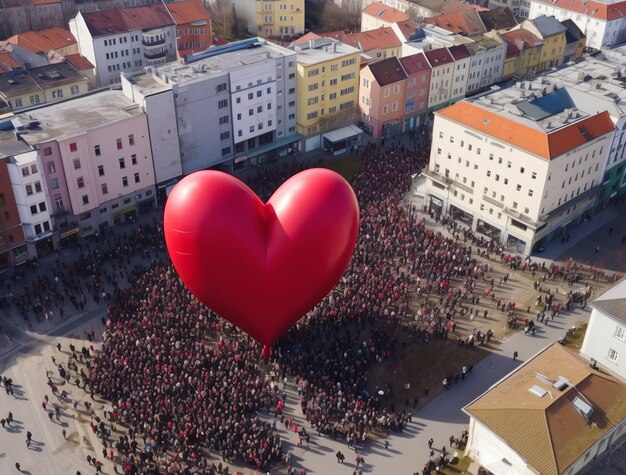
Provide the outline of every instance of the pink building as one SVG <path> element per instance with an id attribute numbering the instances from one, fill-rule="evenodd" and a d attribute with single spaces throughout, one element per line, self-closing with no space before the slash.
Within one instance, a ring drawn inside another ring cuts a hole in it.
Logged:
<path id="1" fill-rule="evenodd" d="M 405 106 L 405 92 L 407 75 L 400 62 L 395 56 L 368 65 L 361 70 L 360 77 L 359 100 L 361 111 L 361 119 L 364 129 L 375 138 L 392 137 L 402 132 L 402 122 Z"/>
<path id="2" fill-rule="evenodd" d="M 431 68 L 429 63 L 423 53 L 419 53 L 401 58 L 400 62 L 407 75 L 406 88 L 406 93 L 404 105 L 404 115 L 403 132 L 408 132 L 415 131 L 425 119 L 428 112 L 428 94 L 431 76 Z"/>

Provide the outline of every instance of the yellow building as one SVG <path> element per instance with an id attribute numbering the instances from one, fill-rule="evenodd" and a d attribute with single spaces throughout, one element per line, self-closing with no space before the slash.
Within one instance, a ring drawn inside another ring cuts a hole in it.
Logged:
<path id="1" fill-rule="evenodd" d="M 567 28 L 553 16 L 548 17 L 543 15 L 531 20 L 526 20 L 520 26 L 530 31 L 543 41 L 538 67 L 538 70 L 544 70 L 561 65 L 564 61 L 566 42 L 566 36 Z"/>
<path id="2" fill-rule="evenodd" d="M 513 54 L 512 57 L 518 59 L 515 63 L 512 59 L 508 64 L 508 69 L 505 70 L 506 77 L 513 75 L 520 77 L 539 71 L 539 64 L 543 45 L 543 41 L 530 31 L 522 28 L 518 29 L 513 29 L 505 33 L 501 34 L 502 39 L 508 43 L 512 43 L 511 48 L 516 49 L 519 54 Z M 509 48 L 507 48 L 507 57 L 509 53 Z"/>
<path id="3" fill-rule="evenodd" d="M 255 0 L 256 26 L 258 35 L 270 38 L 275 37 L 292 36 L 304 32 L 304 17 L 305 4 L 304 0 Z M 249 28 L 252 29 L 249 24 Z"/>
<path id="4" fill-rule="evenodd" d="M 323 38 L 313 33 L 309 33 L 290 45 L 289 48 L 297 52 L 297 111 L 296 116 L 297 132 L 304 137 L 304 149 L 309 150 L 321 146 L 321 134 L 328 131 L 353 123 L 358 106 L 358 86 L 359 80 L 360 50 L 331 38 Z"/>
<path id="5" fill-rule="evenodd" d="M 0 74 L 0 99 L 4 100 L 14 111 L 41 104 L 53 102 L 86 93 L 89 89 L 89 79 L 80 73 L 67 62 L 63 62 L 43 66 L 27 70 L 18 70 Z"/>

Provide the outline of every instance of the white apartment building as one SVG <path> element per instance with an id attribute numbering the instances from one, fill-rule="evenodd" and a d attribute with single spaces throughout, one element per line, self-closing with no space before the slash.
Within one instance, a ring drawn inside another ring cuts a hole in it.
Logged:
<path id="1" fill-rule="evenodd" d="M 423 52 L 432 67 L 430 89 L 428 99 L 428 109 L 433 110 L 449 105 L 451 98 L 451 92 L 454 82 L 454 59 L 446 47 Z"/>
<path id="2" fill-rule="evenodd" d="M 80 53 L 96 66 L 96 75 L 99 86 L 103 87 L 120 82 L 120 73 L 142 70 L 148 66 L 159 65 L 176 60 L 176 25 L 164 4 L 156 4 L 144 6 L 99 11 L 88 13 L 79 12 L 75 18 L 70 19 L 69 27 L 77 42 Z"/>
<path id="3" fill-rule="evenodd" d="M 15 155 L 7 160 L 7 164 L 12 187 L 26 241 L 29 256 L 36 256 L 55 248 L 57 246 L 53 243 L 54 225 L 51 213 L 49 195 L 36 150 L 31 150 Z M 19 120 L 14 119 L 14 127 L 18 130 L 24 128 Z"/>
<path id="4" fill-rule="evenodd" d="M 504 62 L 506 58 L 507 43 L 482 35 L 477 37 L 473 37 L 473 42 L 465 45 L 470 51 L 472 55 L 467 84 L 467 93 L 470 94 L 497 83 L 502 80 L 504 69 Z"/>
<path id="5" fill-rule="evenodd" d="M 451 85 L 451 90 L 450 94 L 451 102 L 455 102 L 465 97 L 467 88 L 468 76 L 470 69 L 470 65 L 472 58 L 471 54 L 466 44 L 449 47 L 448 50 L 454 60 L 453 68 L 453 75 Z"/>
<path id="6" fill-rule="evenodd" d="M 168 150 L 180 159 L 183 174 L 212 167 L 230 170 L 270 158 L 284 156 L 294 149 L 300 137 L 296 132 L 296 53 L 260 38 L 251 38 L 188 56 L 186 64 L 174 63 L 154 68 L 146 74 L 124 77 L 123 91 L 149 114 L 151 137 L 170 137 Z M 152 117 L 152 111 L 163 111 L 163 115 Z M 155 101 L 162 101 L 162 107 L 152 107 Z M 178 141 L 171 136 L 176 132 Z"/>
<path id="7" fill-rule="evenodd" d="M 87 235 L 105 227 L 120 223 L 154 207 L 155 199 L 155 177 L 146 116 L 137 105 L 128 99 L 119 91 L 106 91 L 34 110 L 17 117 L 24 123 L 27 119 L 38 124 L 21 137 L 32 147 L 40 149 L 42 165 L 45 174 L 50 175 L 50 206 L 52 213 L 62 212 L 71 214 L 65 220 L 75 222 L 82 235 Z M 64 180 L 55 180 L 58 163 L 63 168 Z M 54 148 L 58 153 L 60 160 L 52 160 L 56 156 Z M 69 202 L 63 202 L 65 196 Z"/>
<path id="8" fill-rule="evenodd" d="M 462 101 L 435 114 L 430 162 L 426 172 L 428 204 L 432 213 L 448 213 L 474 231 L 515 250 L 529 254 L 535 246 L 566 233 L 573 226 L 590 216 L 601 186 L 603 171 L 614 132 L 614 125 L 608 112 L 587 113 L 576 108 L 566 88 L 548 90 L 539 84 L 525 83 L 473 99 Z"/>
<path id="9" fill-rule="evenodd" d="M 586 45 L 591 48 L 600 49 L 606 46 L 614 46 L 626 42 L 626 0 L 531 0 L 530 20 L 542 15 L 555 17 L 560 21 L 567 19 L 573 20 L 586 36 Z"/>
<path id="10" fill-rule="evenodd" d="M 609 289 L 591 302 L 592 311 L 583 343 L 581 349 L 581 354 L 587 358 L 595 360 L 599 365 L 626 380 L 626 364 L 624 363 L 626 355 L 626 279 L 622 279 L 619 283 Z"/>

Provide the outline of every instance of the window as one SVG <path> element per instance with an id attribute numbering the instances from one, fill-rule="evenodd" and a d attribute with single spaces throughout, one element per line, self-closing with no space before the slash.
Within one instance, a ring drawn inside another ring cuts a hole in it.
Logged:
<path id="1" fill-rule="evenodd" d="M 88 195 L 83 195 L 82 197 L 82 201 L 83 205 L 87 205 L 89 204 L 89 200 Z"/>
<path id="2" fill-rule="evenodd" d="M 521 191 L 521 185 L 518 184 L 516 187 L 517 192 L 518 191 Z"/>
<path id="3" fill-rule="evenodd" d="M 118 150 L 121 150 L 123 147 L 122 140 L 121 138 L 117 138 L 116 141 L 116 146 Z"/>
<path id="4" fill-rule="evenodd" d="M 127 136 L 129 137 L 128 138 L 129 144 L 131 146 L 135 145 L 135 141 L 134 136 L 135 135 L 131 134 Z"/>
<path id="5" fill-rule="evenodd" d="M 46 209 L 46 204 L 45 202 L 41 202 L 40 204 L 39 202 L 39 211 L 41 212 L 45 212 L 47 208 Z"/>
<path id="6" fill-rule="evenodd" d="M 623 341 L 626 339 L 625 330 L 623 326 L 617 325 L 614 333 L 614 337 L 622 341 Z"/>
<path id="7" fill-rule="evenodd" d="M 231 152 L 231 146 L 222 148 L 222 156 L 226 156 L 230 154 Z"/>
<path id="8" fill-rule="evenodd" d="M 15 108 L 19 108 L 23 107 L 23 100 L 21 98 L 17 98 L 15 101 Z"/>
<path id="9" fill-rule="evenodd" d="M 79 92 L 79 86 L 77 85 L 72 85 L 71 88 L 71 94 L 74 95 L 78 94 Z"/>
<path id="10" fill-rule="evenodd" d="M 529 189 L 528 193 L 529 194 L 527 195 L 532 197 L 534 193 L 532 189 Z"/>
<path id="11" fill-rule="evenodd" d="M 104 184 L 101 184 L 101 190 L 103 195 L 109 194 L 108 193 L 108 188 L 106 183 L 102 183 Z"/>
<path id="12" fill-rule="evenodd" d="M 125 159 L 123 157 L 118 159 L 119 163 L 119 165 L 120 169 L 124 169 L 125 167 Z"/>
<path id="13" fill-rule="evenodd" d="M 132 165 L 137 165 L 138 161 L 137 159 L 137 155 L 136 154 L 132 154 L 131 157 L 131 161 Z"/>
<path id="14" fill-rule="evenodd" d="M 537 174 L 536 172 L 532 172 L 532 176 L 531 177 L 532 179 L 536 179 L 537 175 Z"/>
<path id="15" fill-rule="evenodd" d="M 487 173 L 487 177 L 491 177 L 491 170 L 487 170 L 486 175 Z"/>
<path id="16" fill-rule="evenodd" d="M 58 178 L 52 178 L 50 182 L 51 189 L 58 189 L 59 187 L 59 183 Z"/>
<path id="17" fill-rule="evenodd" d="M 608 352 L 607 359 L 608 359 L 612 362 L 617 363 L 619 356 L 619 352 L 611 348 L 610 348 Z"/>
<path id="18" fill-rule="evenodd" d="M 69 144 L 70 152 L 77 152 L 77 143 L 75 142 Z"/>
<path id="19" fill-rule="evenodd" d="M 140 174 L 137 172 L 135 172 L 134 175 L 134 182 L 136 183 L 140 183 Z"/>
<path id="20" fill-rule="evenodd" d="M 77 158 L 73 160 L 73 166 L 75 170 L 81 169 L 81 165 L 80 160 L 81 159 Z"/>
<path id="21" fill-rule="evenodd" d="M 524 167 L 520 167 L 520 172 L 522 175 L 525 171 L 525 168 Z"/>
<path id="22" fill-rule="evenodd" d="M 41 182 L 37 181 L 34 185 L 35 187 L 35 192 L 38 193 L 42 191 L 42 189 Z"/>
<path id="23" fill-rule="evenodd" d="M 45 147 L 43 150 L 44 157 L 45 156 L 50 156 L 52 153 L 51 147 Z"/>
<path id="24" fill-rule="evenodd" d="M 33 194 L 33 190 L 32 185 L 28 184 L 27 186 L 26 184 L 26 190 L 27 196 L 29 196 Z"/>
<path id="25" fill-rule="evenodd" d="M 55 205 L 57 208 L 58 209 L 62 209 L 64 206 L 62 199 L 60 196 L 56 196 L 58 197 L 55 197 Z"/>
<path id="26" fill-rule="evenodd" d="M 77 187 L 80 188 L 84 188 L 84 179 L 83 177 L 79 177 L 78 179 L 77 177 Z"/>
<path id="27" fill-rule="evenodd" d="M 221 116 L 219 119 L 219 124 L 221 125 L 229 123 L 229 116 Z"/>
<path id="28" fill-rule="evenodd" d="M 222 92 L 226 91 L 227 87 L 226 83 L 220 83 L 222 84 L 218 84 L 216 88 L 217 92 Z"/>
<path id="29" fill-rule="evenodd" d="M 35 234 L 40 235 L 42 231 L 41 224 L 36 224 L 34 227 Z"/>
<path id="30" fill-rule="evenodd" d="M 128 185 L 128 179 L 125 175 L 123 178 L 122 176 L 122 183 L 124 187 L 127 187 Z"/>
<path id="31" fill-rule="evenodd" d="M 223 99 L 218 102 L 218 109 L 223 109 L 227 107 L 228 105 L 228 101 L 227 99 Z"/>
<path id="32" fill-rule="evenodd" d="M 101 156 L 101 150 L 99 145 L 95 145 L 94 148 L 95 157 L 96 156 Z"/>

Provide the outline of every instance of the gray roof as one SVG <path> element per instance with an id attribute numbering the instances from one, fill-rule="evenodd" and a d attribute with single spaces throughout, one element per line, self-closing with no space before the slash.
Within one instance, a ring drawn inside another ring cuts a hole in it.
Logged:
<path id="1" fill-rule="evenodd" d="M 529 21 L 533 22 L 543 37 L 548 37 L 556 35 L 563 32 L 567 31 L 568 28 L 558 21 L 555 17 L 543 15 Z"/>
<path id="2" fill-rule="evenodd" d="M 626 277 L 609 289 L 592 302 L 591 306 L 604 313 L 626 324 Z"/>
<path id="3" fill-rule="evenodd" d="M 62 86 L 68 84 L 73 84 L 82 80 L 86 82 L 88 78 L 80 73 L 68 62 L 63 62 L 59 63 L 51 64 L 31 69 L 28 71 L 38 85 L 45 89 Z"/>
<path id="4" fill-rule="evenodd" d="M 7 98 L 18 96 L 32 92 L 41 92 L 41 88 L 37 84 L 31 75 L 26 70 L 15 70 L 0 74 L 0 92 L 6 95 Z"/>

